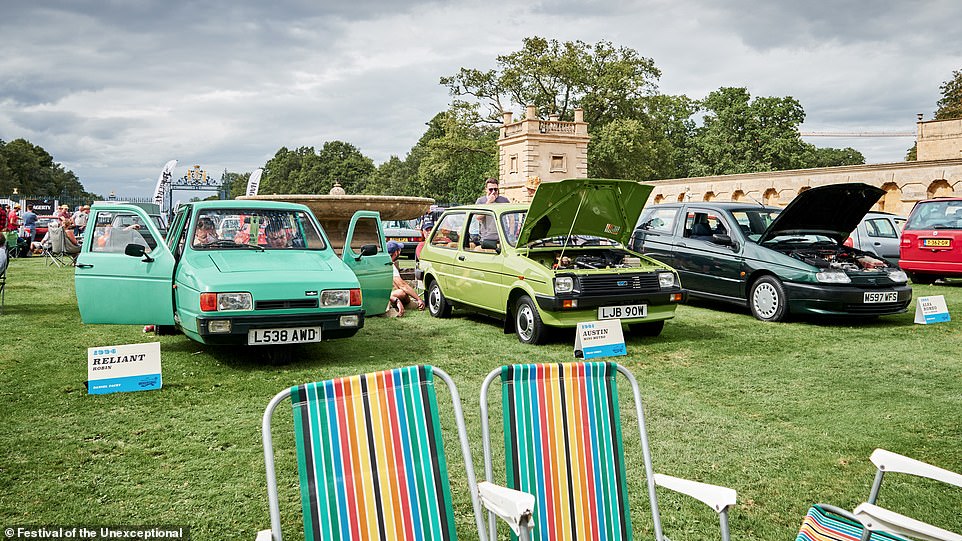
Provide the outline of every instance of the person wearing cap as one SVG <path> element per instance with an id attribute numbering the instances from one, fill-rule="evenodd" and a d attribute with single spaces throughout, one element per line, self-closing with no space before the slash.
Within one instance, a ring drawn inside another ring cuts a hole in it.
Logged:
<path id="1" fill-rule="evenodd" d="M 64 204 L 59 206 L 58 210 L 55 214 L 55 216 L 62 224 L 66 219 L 70 218 L 69 206 Z"/>
<path id="2" fill-rule="evenodd" d="M 413 301 L 417 301 L 418 310 L 424 310 L 425 304 L 414 289 L 401 277 L 397 264 L 397 260 L 401 252 L 403 246 L 400 242 L 390 241 L 387 244 L 387 250 L 392 260 L 393 278 L 393 289 L 390 297 L 388 309 L 392 307 L 396 309 L 399 317 L 403 316 L 405 309 L 405 305 Z"/>
<path id="3" fill-rule="evenodd" d="M 540 177 L 534 176 L 527 179 L 525 183 L 525 187 L 527 194 L 528 202 L 534 199 L 533 198 L 541 181 Z"/>
<path id="4" fill-rule="evenodd" d="M 74 224 L 74 234 L 79 236 L 85 230 L 89 216 L 90 206 L 84 205 L 77 210 L 72 217 Z"/>

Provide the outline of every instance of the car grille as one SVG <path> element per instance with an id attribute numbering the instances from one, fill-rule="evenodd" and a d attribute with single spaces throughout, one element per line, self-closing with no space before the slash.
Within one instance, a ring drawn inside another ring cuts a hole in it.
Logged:
<path id="1" fill-rule="evenodd" d="M 853 303 L 844 305 L 844 311 L 853 314 L 872 314 L 877 315 L 898 313 L 903 311 L 907 308 L 909 301 L 901 301 L 892 303 L 875 303 L 867 304 Z"/>
<path id="2" fill-rule="evenodd" d="M 655 292 L 660 290 L 659 281 L 657 273 L 640 273 L 636 274 L 627 274 L 583 275 L 579 276 L 582 295 L 596 295 L 638 292 Z"/>
<path id="3" fill-rule="evenodd" d="M 314 308 L 318 307 L 318 298 L 312 298 L 308 299 L 280 300 L 271 300 L 255 301 L 255 310 L 297 309 L 306 308 Z"/>

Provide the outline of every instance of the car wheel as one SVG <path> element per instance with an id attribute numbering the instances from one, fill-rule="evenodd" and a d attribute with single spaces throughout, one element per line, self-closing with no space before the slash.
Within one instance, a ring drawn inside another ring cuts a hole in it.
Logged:
<path id="1" fill-rule="evenodd" d="M 660 335 L 664 327 L 664 320 L 650 323 L 641 323 L 629 324 L 628 327 L 629 333 L 635 336 L 650 337 L 655 337 Z"/>
<path id="2" fill-rule="evenodd" d="M 174 325 L 154 325 L 154 331 L 155 335 L 161 336 L 168 335 L 174 335 L 178 333 L 178 328 Z"/>
<path id="3" fill-rule="evenodd" d="M 527 344 L 539 344 L 543 342 L 546 334 L 546 330 L 536 306 L 529 296 L 525 295 L 518 299 L 514 313 L 515 325 L 515 330 L 520 342 Z"/>
<path id="4" fill-rule="evenodd" d="M 916 273 L 917 272 L 907 272 L 907 277 L 908 276 L 912 283 L 916 284 L 925 285 L 933 284 L 939 277 L 937 275 Z"/>
<path id="5" fill-rule="evenodd" d="M 784 320 L 788 312 L 788 299 L 783 285 L 778 279 L 772 276 L 763 276 L 754 283 L 751 289 L 748 301 L 752 313 L 758 320 L 775 322 Z"/>
<path id="6" fill-rule="evenodd" d="M 446 318 L 450 316 L 452 310 L 452 306 L 445 298 L 437 281 L 431 281 L 428 292 L 428 311 L 433 317 L 442 318 Z"/>

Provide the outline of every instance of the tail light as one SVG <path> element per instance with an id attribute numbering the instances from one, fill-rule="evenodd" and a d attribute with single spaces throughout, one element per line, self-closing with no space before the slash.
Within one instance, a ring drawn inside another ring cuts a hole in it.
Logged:
<path id="1" fill-rule="evenodd" d="M 362 294 L 361 289 L 350 289 L 350 306 L 362 306 Z"/>
<path id="2" fill-rule="evenodd" d="M 843 242 L 844 246 L 852 248 L 854 246 L 854 242 L 852 238 L 853 237 L 849 237 Z"/>
<path id="3" fill-rule="evenodd" d="M 201 293 L 200 300 L 200 307 L 201 311 L 217 311 L 217 302 L 216 293 Z"/>

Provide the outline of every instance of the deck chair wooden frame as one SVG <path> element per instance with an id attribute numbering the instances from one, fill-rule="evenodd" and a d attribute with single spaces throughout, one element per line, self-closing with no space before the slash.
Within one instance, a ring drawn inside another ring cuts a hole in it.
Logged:
<path id="1" fill-rule="evenodd" d="M 264 413 L 262 428 L 271 528 L 258 533 L 257 540 L 282 541 L 280 515 L 271 431 L 271 420 L 278 405 L 290 397 L 292 403 L 306 540 L 415 539 L 448 540 L 456 537 L 448 476 L 434 383 L 438 378 L 446 385 L 450 393 L 479 539 L 485 539 L 486 534 L 459 394 L 450 376 L 442 370 L 431 366 L 408 367 L 296 386 L 282 391 L 271 400 Z"/>
<path id="2" fill-rule="evenodd" d="M 706 504 L 718 514 L 722 540 L 729 541 L 728 510 L 736 503 L 736 492 L 728 488 L 691 481 L 654 472 L 639 386 L 629 369 L 614 363 L 569 363 L 503 366 L 489 373 L 482 385 L 480 398 L 483 446 L 486 479 L 491 482 L 493 475 L 488 408 L 488 388 L 497 379 L 501 379 L 506 457 L 511 457 L 506 468 L 509 488 L 532 493 L 539 498 L 535 510 L 514 533 L 523 541 L 538 540 L 596 539 L 599 532 L 606 531 L 609 539 L 632 539 L 624 461 L 616 375 L 621 374 L 631 385 L 636 411 L 644 463 L 646 480 L 656 539 L 664 541 L 656 490 L 658 486 L 688 495 Z M 496 538 L 494 517 L 489 515 L 489 533 L 492 541 Z"/>

